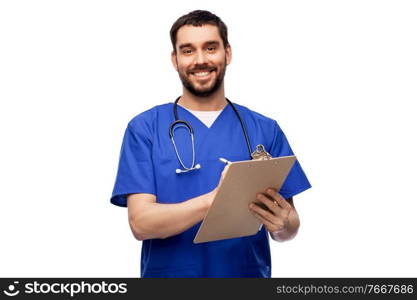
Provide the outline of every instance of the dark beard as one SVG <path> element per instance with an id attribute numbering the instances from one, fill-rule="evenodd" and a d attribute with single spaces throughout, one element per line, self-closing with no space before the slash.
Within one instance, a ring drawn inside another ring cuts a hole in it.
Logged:
<path id="1" fill-rule="evenodd" d="M 193 84 L 189 81 L 187 77 L 182 75 L 183 74 L 179 73 L 180 80 L 181 80 L 184 87 L 193 95 L 199 97 L 206 97 L 210 96 L 214 93 L 219 89 L 223 82 L 226 70 L 226 60 L 225 62 L 225 66 L 223 70 L 217 77 L 213 86 L 210 88 L 206 90 L 198 90 L 194 88 Z"/>

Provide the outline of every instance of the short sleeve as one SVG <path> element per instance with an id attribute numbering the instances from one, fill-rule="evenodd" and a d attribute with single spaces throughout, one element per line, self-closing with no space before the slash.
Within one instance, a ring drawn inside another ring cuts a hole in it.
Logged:
<path id="1" fill-rule="evenodd" d="M 287 199 L 308 189 L 312 186 L 311 185 L 304 172 L 297 158 L 294 164 L 282 186 L 279 192 L 285 199 Z M 271 148 L 271 156 L 276 157 L 294 155 L 292 150 L 285 135 L 277 123 L 275 121 L 274 134 L 274 139 Z"/>
<path id="2" fill-rule="evenodd" d="M 127 207 L 127 195 L 134 193 L 144 193 L 155 194 L 155 184 L 152 157 L 152 141 L 149 130 L 147 130 L 146 126 L 133 126 L 130 122 L 125 132 L 121 149 L 117 174 L 115 183 L 111 199 L 111 203 L 118 206 Z"/>

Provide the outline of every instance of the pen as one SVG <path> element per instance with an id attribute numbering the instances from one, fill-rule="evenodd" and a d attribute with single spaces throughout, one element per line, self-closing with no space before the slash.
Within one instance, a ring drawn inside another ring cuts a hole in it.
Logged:
<path id="1" fill-rule="evenodd" d="M 224 158 L 219 158 L 220 161 L 226 164 L 230 164 L 232 163 Z"/>

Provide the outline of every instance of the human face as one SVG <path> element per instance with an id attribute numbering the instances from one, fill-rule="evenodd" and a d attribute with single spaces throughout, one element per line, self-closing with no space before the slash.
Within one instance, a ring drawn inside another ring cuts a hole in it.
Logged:
<path id="1" fill-rule="evenodd" d="M 230 46 L 224 47 L 223 43 L 218 30 L 217 26 L 208 24 L 201 26 L 185 25 L 180 28 L 177 33 L 176 54 L 174 51 L 171 56 L 174 67 L 178 72 L 183 85 L 191 94 L 201 97 L 207 97 L 213 94 L 222 86 L 225 73 L 226 67 L 231 61 L 231 50 Z"/>

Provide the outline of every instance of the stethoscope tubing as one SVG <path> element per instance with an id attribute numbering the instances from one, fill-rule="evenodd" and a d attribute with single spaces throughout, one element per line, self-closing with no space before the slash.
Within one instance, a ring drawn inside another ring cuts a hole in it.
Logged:
<path id="1" fill-rule="evenodd" d="M 178 159 L 180 163 L 184 170 L 177 169 L 176 172 L 181 173 L 190 171 L 194 169 L 199 169 L 201 165 L 195 165 L 195 150 L 194 135 L 194 131 L 191 125 L 187 122 L 179 119 L 177 109 L 177 104 L 181 96 L 180 96 L 174 101 L 173 111 L 175 120 L 169 127 L 169 136 L 171 140 L 175 150 Z M 176 125 L 181 125 L 186 127 L 189 131 L 191 137 L 192 147 L 192 153 L 193 157 L 192 160 L 192 164 L 190 168 L 186 167 L 181 159 L 177 148 L 175 143 L 174 132 Z M 226 98 L 227 101 L 231 106 L 240 122 L 241 126 L 245 139 L 250 159 L 252 152 L 252 147 L 248 135 L 246 125 L 241 116 L 239 112 L 235 106 L 230 100 Z"/>

